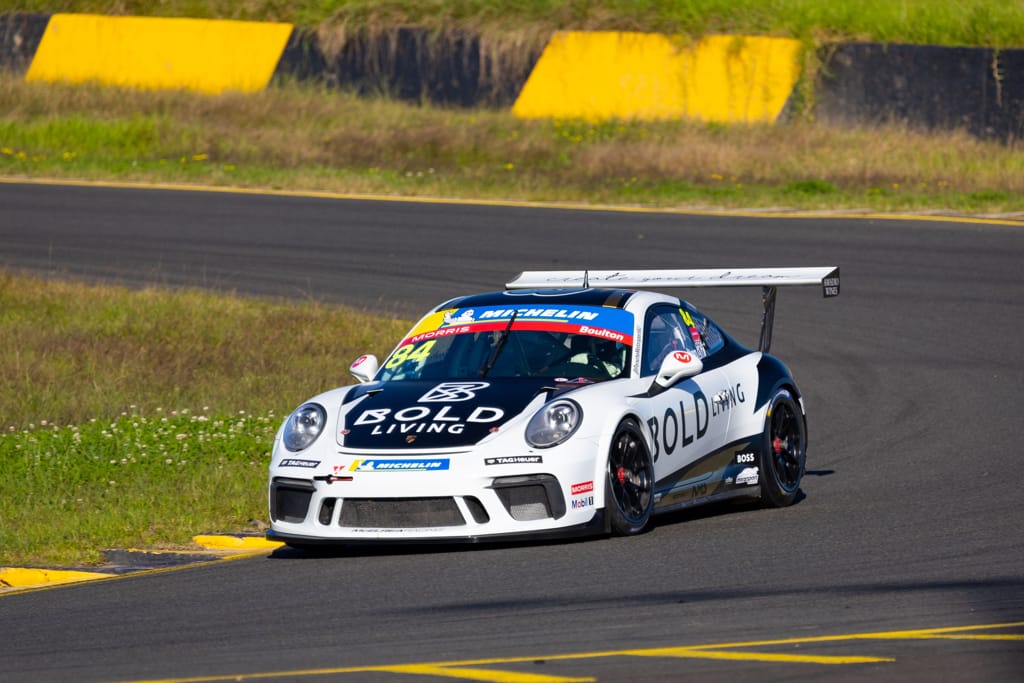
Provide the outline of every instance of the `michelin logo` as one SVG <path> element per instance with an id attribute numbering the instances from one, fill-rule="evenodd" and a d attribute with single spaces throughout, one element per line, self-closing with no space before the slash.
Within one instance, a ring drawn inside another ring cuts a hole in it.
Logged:
<path id="1" fill-rule="evenodd" d="M 355 460 L 348 469 L 352 472 L 379 472 L 440 471 L 449 469 L 450 460 L 446 459 L 420 460 Z"/>
<path id="2" fill-rule="evenodd" d="M 467 309 L 459 314 L 458 316 L 453 315 L 452 311 L 447 311 L 444 313 L 443 320 L 443 325 L 468 325 L 476 322 L 473 309 Z"/>

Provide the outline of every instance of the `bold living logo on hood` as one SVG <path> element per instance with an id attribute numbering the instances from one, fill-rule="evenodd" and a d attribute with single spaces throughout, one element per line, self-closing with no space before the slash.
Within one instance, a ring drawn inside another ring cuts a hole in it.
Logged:
<path id="1" fill-rule="evenodd" d="M 352 424 L 356 426 L 373 425 L 370 435 L 410 434 L 433 433 L 461 434 L 468 423 L 490 423 L 500 420 L 504 415 L 504 409 L 490 406 L 477 406 L 467 413 L 447 405 L 436 408 L 423 405 L 413 405 L 396 411 L 391 408 L 371 408 L 363 410 Z M 416 403 L 451 403 L 468 401 L 476 398 L 476 392 L 490 387 L 490 382 L 445 382 L 435 386 L 418 398 Z"/>
<path id="2" fill-rule="evenodd" d="M 342 415 L 339 433 L 340 444 L 347 448 L 370 449 L 420 449 L 461 447 L 473 445 L 489 435 L 506 420 L 522 411 L 550 379 L 539 378 L 504 380 L 467 380 L 442 382 L 396 381 L 383 383 L 382 390 L 364 396 L 352 406 L 352 412 Z M 417 437 L 411 442 L 407 438 L 411 436 Z"/>

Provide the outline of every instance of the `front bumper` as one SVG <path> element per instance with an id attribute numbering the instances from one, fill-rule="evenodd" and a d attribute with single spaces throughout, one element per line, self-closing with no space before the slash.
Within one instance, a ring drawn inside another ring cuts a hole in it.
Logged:
<path id="1" fill-rule="evenodd" d="M 588 522 L 572 526 L 559 527 L 542 531 L 524 532 L 490 533 L 481 535 L 423 536 L 383 535 L 371 538 L 361 537 L 315 537 L 304 535 L 295 535 L 271 529 L 266 532 L 266 539 L 281 542 L 294 547 L 331 546 L 355 546 L 367 544 L 419 545 L 442 544 L 497 544 L 550 539 L 564 539 L 594 536 L 607 533 L 604 511 L 598 509 Z"/>
<path id="2" fill-rule="evenodd" d="M 596 462 L 594 443 L 578 443 L 565 448 L 544 450 L 510 459 L 473 449 L 457 453 L 391 453 L 368 459 L 367 454 L 336 451 L 307 456 L 320 464 L 315 470 L 272 465 L 269 489 L 271 529 L 267 537 L 293 544 L 354 543 L 369 541 L 478 541 L 491 538 L 509 539 L 599 532 L 603 525 L 599 512 L 604 502 L 603 464 Z M 288 456 L 275 454 L 274 463 L 288 462 Z M 403 469 L 406 465 L 419 468 L 411 471 Z"/>

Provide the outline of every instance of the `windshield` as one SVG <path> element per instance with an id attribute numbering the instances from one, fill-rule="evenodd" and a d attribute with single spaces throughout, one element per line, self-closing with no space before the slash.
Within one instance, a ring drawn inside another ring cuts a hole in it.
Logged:
<path id="1" fill-rule="evenodd" d="M 633 315 L 619 309 L 581 306 L 555 309 L 453 309 L 429 315 L 420 322 L 384 363 L 376 379 L 385 381 L 460 378 L 533 378 L 607 380 L 628 374 L 633 334 Z"/>

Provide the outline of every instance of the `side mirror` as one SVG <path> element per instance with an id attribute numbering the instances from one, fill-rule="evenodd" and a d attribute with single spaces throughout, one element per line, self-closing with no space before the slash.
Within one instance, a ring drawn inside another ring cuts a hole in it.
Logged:
<path id="1" fill-rule="evenodd" d="M 664 358 L 655 377 L 655 384 L 662 388 L 668 388 L 682 379 L 694 376 L 702 371 L 703 363 L 694 353 L 686 351 L 675 351 Z"/>
<path id="2" fill-rule="evenodd" d="M 366 354 L 353 361 L 349 369 L 350 373 L 361 383 L 367 383 L 371 381 L 379 369 L 379 362 L 376 356 L 372 354 Z"/>

